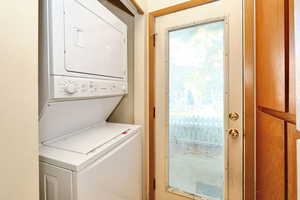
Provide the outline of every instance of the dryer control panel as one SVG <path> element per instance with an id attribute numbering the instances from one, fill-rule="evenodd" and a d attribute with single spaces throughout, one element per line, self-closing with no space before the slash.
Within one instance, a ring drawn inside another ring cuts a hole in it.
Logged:
<path id="1" fill-rule="evenodd" d="M 53 86 L 51 93 L 52 98 L 56 99 L 77 98 L 84 98 L 99 97 L 114 96 L 123 95 L 128 93 L 128 87 L 126 81 L 116 81 L 106 80 L 94 79 L 80 78 L 60 76 L 52 76 Z"/>

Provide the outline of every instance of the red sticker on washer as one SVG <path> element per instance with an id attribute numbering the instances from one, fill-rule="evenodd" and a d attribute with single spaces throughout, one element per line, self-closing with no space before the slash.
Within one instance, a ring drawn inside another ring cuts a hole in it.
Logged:
<path id="1" fill-rule="evenodd" d="M 121 134 L 125 135 L 129 133 L 128 131 L 131 129 L 127 130 L 121 133 Z"/>

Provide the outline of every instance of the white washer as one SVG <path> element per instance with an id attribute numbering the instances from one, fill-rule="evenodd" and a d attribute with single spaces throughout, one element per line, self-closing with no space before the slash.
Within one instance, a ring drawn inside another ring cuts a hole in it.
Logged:
<path id="1" fill-rule="evenodd" d="M 64 136 L 45 143 L 40 147 L 40 187 L 41 189 L 40 200 L 97 200 L 101 199 L 112 200 L 141 200 L 141 194 L 141 136 L 139 126 L 130 125 L 105 123 L 101 125 L 97 125 L 70 135 Z"/>

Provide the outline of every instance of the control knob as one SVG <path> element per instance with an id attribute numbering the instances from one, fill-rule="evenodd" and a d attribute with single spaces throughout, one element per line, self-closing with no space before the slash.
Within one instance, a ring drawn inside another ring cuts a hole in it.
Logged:
<path id="1" fill-rule="evenodd" d="M 77 90 L 75 84 L 71 82 L 70 82 L 66 84 L 64 90 L 65 92 L 69 94 L 73 94 L 77 92 Z"/>

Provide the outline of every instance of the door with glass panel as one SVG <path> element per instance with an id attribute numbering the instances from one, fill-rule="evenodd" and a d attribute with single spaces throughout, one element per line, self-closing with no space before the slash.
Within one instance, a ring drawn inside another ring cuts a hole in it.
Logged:
<path id="1" fill-rule="evenodd" d="M 243 196 L 243 100 L 242 70 L 243 62 L 242 7 L 242 0 L 222 0 L 203 5 L 156 18 L 155 27 L 156 38 L 155 47 L 155 106 L 156 110 L 155 125 L 155 171 L 156 185 L 155 196 L 157 200 L 209 199 L 216 200 L 241 200 Z"/>

